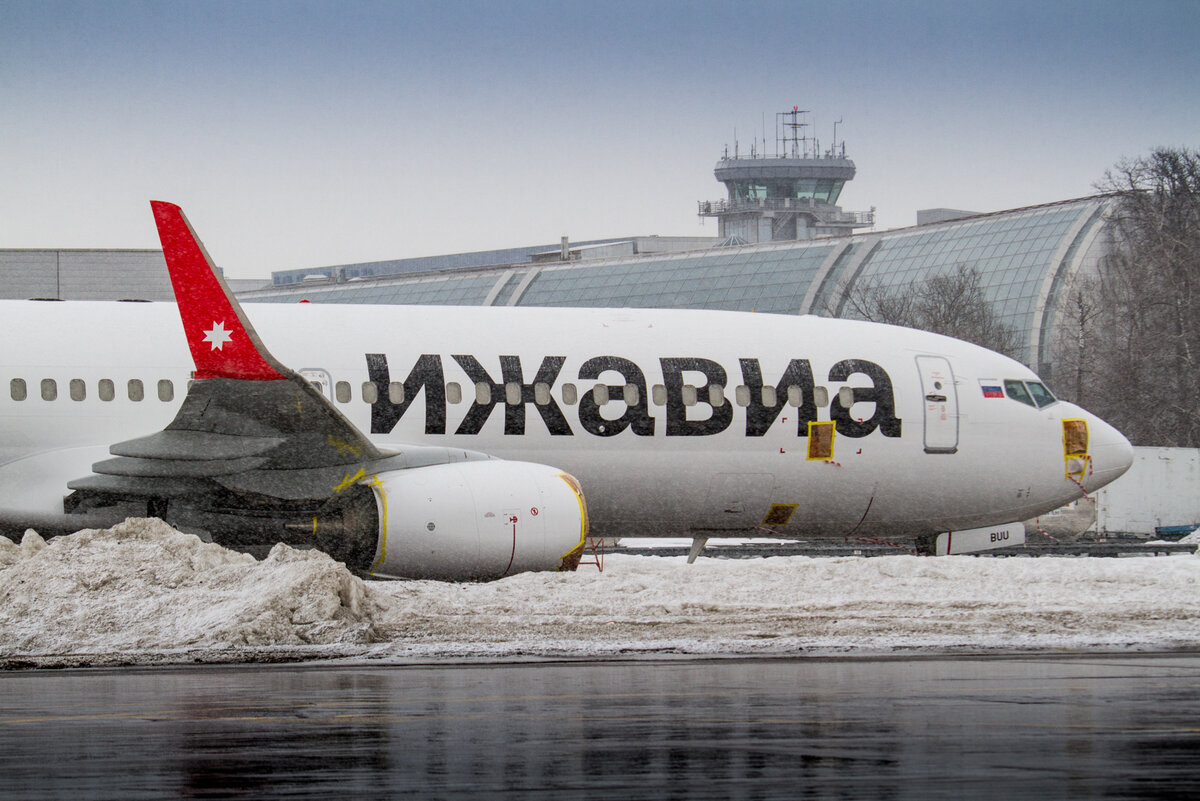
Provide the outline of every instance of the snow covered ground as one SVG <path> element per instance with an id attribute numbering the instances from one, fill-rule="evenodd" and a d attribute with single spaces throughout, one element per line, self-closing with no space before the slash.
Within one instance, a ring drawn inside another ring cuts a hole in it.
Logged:
<path id="1" fill-rule="evenodd" d="M 29 533 L 19 545 L 0 537 L 0 666 L 227 662 L 336 657 L 397 662 L 454 659 L 610 657 L 647 654 L 768 655 L 1078 649 L 1128 650 L 1200 647 L 1200 555 L 1134 558 L 1010 558 L 942 557 L 702 559 L 688 566 L 682 557 L 608 556 L 603 573 L 584 565 L 576 574 L 528 573 L 489 583 L 364 582 L 321 553 L 278 546 L 262 562 L 180 533 L 155 520 L 131 520 L 110 530 L 82 532 L 47 542 Z"/>

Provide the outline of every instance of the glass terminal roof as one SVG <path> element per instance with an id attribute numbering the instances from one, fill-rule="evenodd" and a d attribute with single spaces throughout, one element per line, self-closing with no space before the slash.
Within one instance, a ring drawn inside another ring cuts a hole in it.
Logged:
<path id="1" fill-rule="evenodd" d="M 956 271 L 960 265 L 979 271 L 986 296 L 993 301 L 1002 320 L 1017 330 L 1030 357 L 1024 361 L 1038 369 L 1052 304 L 1063 279 L 1090 259 L 1107 199 L 1094 197 L 879 233 L 620 258 L 531 265 L 527 263 L 347 283 L 268 288 L 241 294 L 243 301 L 295 302 L 303 297 L 313 302 L 399 304 L 702 308 L 782 313 L 848 314 L 844 298 L 856 285 L 895 290 Z"/>
<path id="2" fill-rule="evenodd" d="M 798 248 L 789 243 L 785 246 L 694 251 L 683 255 L 624 260 L 616 263 L 555 265 L 543 268 L 520 298 L 519 306 L 579 306 L 750 310 L 798 314 L 805 294 L 820 265 L 836 247 L 829 242 Z"/>
<path id="3" fill-rule="evenodd" d="M 902 289 L 940 275 L 954 274 L 960 265 L 978 270 L 986 298 L 993 304 L 1001 321 L 1025 335 L 1026 345 L 1044 283 L 1065 265 L 1060 264 L 1071 242 L 1094 211 L 1094 207 L 1071 204 L 991 216 L 885 235 L 854 279 L 855 285 L 878 287 L 885 291 Z"/>

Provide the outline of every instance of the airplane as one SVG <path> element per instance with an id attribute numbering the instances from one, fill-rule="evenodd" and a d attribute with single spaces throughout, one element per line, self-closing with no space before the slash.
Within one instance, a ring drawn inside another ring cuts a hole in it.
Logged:
<path id="1" fill-rule="evenodd" d="M 0 335 L 8 345 L 1 364 L 9 392 L 0 394 L 0 531 L 58 534 L 111 525 L 129 516 L 154 516 L 230 547 L 257 553 L 277 542 L 320 548 L 363 576 L 487 580 L 525 570 L 575 569 L 588 534 L 607 537 L 684 536 L 693 539 L 692 562 L 709 537 L 911 538 L 923 554 L 970 553 L 1024 542 L 1024 521 L 1084 496 L 1122 475 L 1132 463 L 1132 446 L 1116 429 L 1074 404 L 1057 399 L 1031 369 L 985 348 L 931 333 L 853 320 L 702 310 L 521 308 L 238 303 L 178 205 L 151 201 L 177 303 L 0 301 Z"/>

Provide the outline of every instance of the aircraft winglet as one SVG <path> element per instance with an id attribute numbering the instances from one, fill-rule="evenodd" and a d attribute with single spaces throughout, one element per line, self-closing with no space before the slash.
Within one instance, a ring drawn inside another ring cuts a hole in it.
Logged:
<path id="1" fill-rule="evenodd" d="M 290 371 L 268 352 L 205 250 L 179 206 L 164 201 L 150 201 L 153 211 L 182 322 L 195 365 L 195 378 L 226 378 L 248 380 L 279 380 L 288 378 Z"/>

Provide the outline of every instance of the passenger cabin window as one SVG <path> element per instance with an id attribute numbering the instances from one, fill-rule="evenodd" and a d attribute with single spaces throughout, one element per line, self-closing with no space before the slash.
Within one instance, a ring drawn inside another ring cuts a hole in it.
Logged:
<path id="1" fill-rule="evenodd" d="M 762 405 L 767 408 L 774 408 L 777 404 L 777 392 L 775 387 L 767 386 L 762 386 Z M 789 395 L 793 388 L 799 392 L 799 387 L 788 388 Z"/>
<path id="2" fill-rule="evenodd" d="M 42 379 L 41 384 L 41 396 L 44 401 L 54 401 L 57 397 L 57 387 L 55 379 Z"/>
<path id="3" fill-rule="evenodd" d="M 388 390 L 389 401 L 393 404 L 403 404 L 405 396 L 404 387 L 402 383 L 393 381 L 389 383 Z"/>
<path id="4" fill-rule="evenodd" d="M 578 388 L 572 383 L 565 383 L 562 387 L 562 399 L 564 404 L 569 405 L 575 405 L 578 401 Z"/>
<path id="5" fill-rule="evenodd" d="M 634 384 L 626 384 L 623 388 L 623 399 L 626 404 L 630 406 L 637 406 L 640 401 L 640 394 L 639 387 Z"/>
<path id="6" fill-rule="evenodd" d="M 461 385 L 456 382 L 448 382 L 446 385 L 446 396 L 448 403 L 455 404 L 461 403 L 463 398 Z"/>
<path id="7" fill-rule="evenodd" d="M 169 402 L 173 400 L 174 396 L 174 389 L 172 380 L 162 379 L 157 382 L 157 392 L 159 400 L 163 402 Z"/>
<path id="8" fill-rule="evenodd" d="M 522 397 L 521 384 L 517 382 L 507 382 L 505 385 L 505 403 L 512 406 L 520 405 Z"/>
<path id="9" fill-rule="evenodd" d="M 686 384 L 682 388 L 681 393 L 683 404 L 686 406 L 693 406 L 697 404 L 698 398 L 697 388 L 694 385 Z"/>
<path id="10" fill-rule="evenodd" d="M 367 381 L 362 383 L 361 388 L 361 393 L 363 401 L 370 404 L 375 404 L 378 400 L 378 390 L 376 386 L 373 382 Z"/>
<path id="11" fill-rule="evenodd" d="M 551 400 L 550 386 L 544 382 L 537 382 L 534 386 L 534 398 L 536 405 L 545 406 L 550 404 Z"/>
<path id="12" fill-rule="evenodd" d="M 1010 398 L 1024 404 L 1034 407 L 1036 407 L 1036 404 L 1023 383 L 1018 380 L 1004 380 L 1005 394 Z"/>
<path id="13" fill-rule="evenodd" d="M 829 396 L 827 387 L 814 387 L 813 391 L 814 395 L 814 404 L 818 407 L 823 408 L 829 406 Z M 798 394 L 797 399 L 792 405 L 799 407 L 802 399 Z M 789 402 L 791 402 L 791 393 L 789 389 Z M 797 393 L 799 393 L 799 387 L 796 387 Z"/>
<path id="14" fill-rule="evenodd" d="M 708 399 L 710 404 L 715 408 L 719 408 L 723 406 L 725 402 L 724 391 L 724 387 L 718 384 L 710 384 L 708 388 Z"/>
<path id="15" fill-rule="evenodd" d="M 69 383 L 69 392 L 70 396 L 73 401 L 83 401 L 86 397 L 86 383 L 81 379 L 71 379 Z"/>
<path id="16" fill-rule="evenodd" d="M 491 384 L 486 382 L 479 382 L 475 384 L 475 395 L 476 403 L 481 406 L 488 406 L 491 402 Z"/>
<path id="17" fill-rule="evenodd" d="M 735 388 L 735 401 L 738 406 L 745 407 L 749 406 L 750 402 L 750 390 L 748 386 L 744 385 L 740 385 Z M 764 399 L 764 406 L 765 402 L 765 396 Z M 766 387 L 764 387 L 765 392 Z"/>
<path id="18" fill-rule="evenodd" d="M 97 383 L 97 394 L 101 401 L 109 402 L 114 400 L 115 396 L 115 387 L 114 382 L 110 379 L 100 379 Z"/>
<path id="19" fill-rule="evenodd" d="M 665 406 L 667 401 L 667 394 L 665 385 L 661 384 L 655 384 L 652 388 L 652 400 L 655 405 L 661 406 Z"/>
<path id="20" fill-rule="evenodd" d="M 139 379 L 130 379 L 127 384 L 127 393 L 130 401 L 139 402 L 144 399 L 144 391 L 143 382 Z"/>
<path id="21" fill-rule="evenodd" d="M 338 381 L 335 385 L 335 394 L 336 400 L 340 403 L 349 403 L 351 399 L 351 388 L 349 382 L 343 381 Z"/>
<path id="22" fill-rule="evenodd" d="M 10 380 L 10 396 L 15 401 L 24 401 L 27 397 L 27 388 L 25 379 L 15 378 Z"/>
<path id="23" fill-rule="evenodd" d="M 594 402 L 599 406 L 606 405 L 609 401 L 609 390 L 607 385 L 602 384 L 598 384 L 593 387 L 592 393 Z"/>

